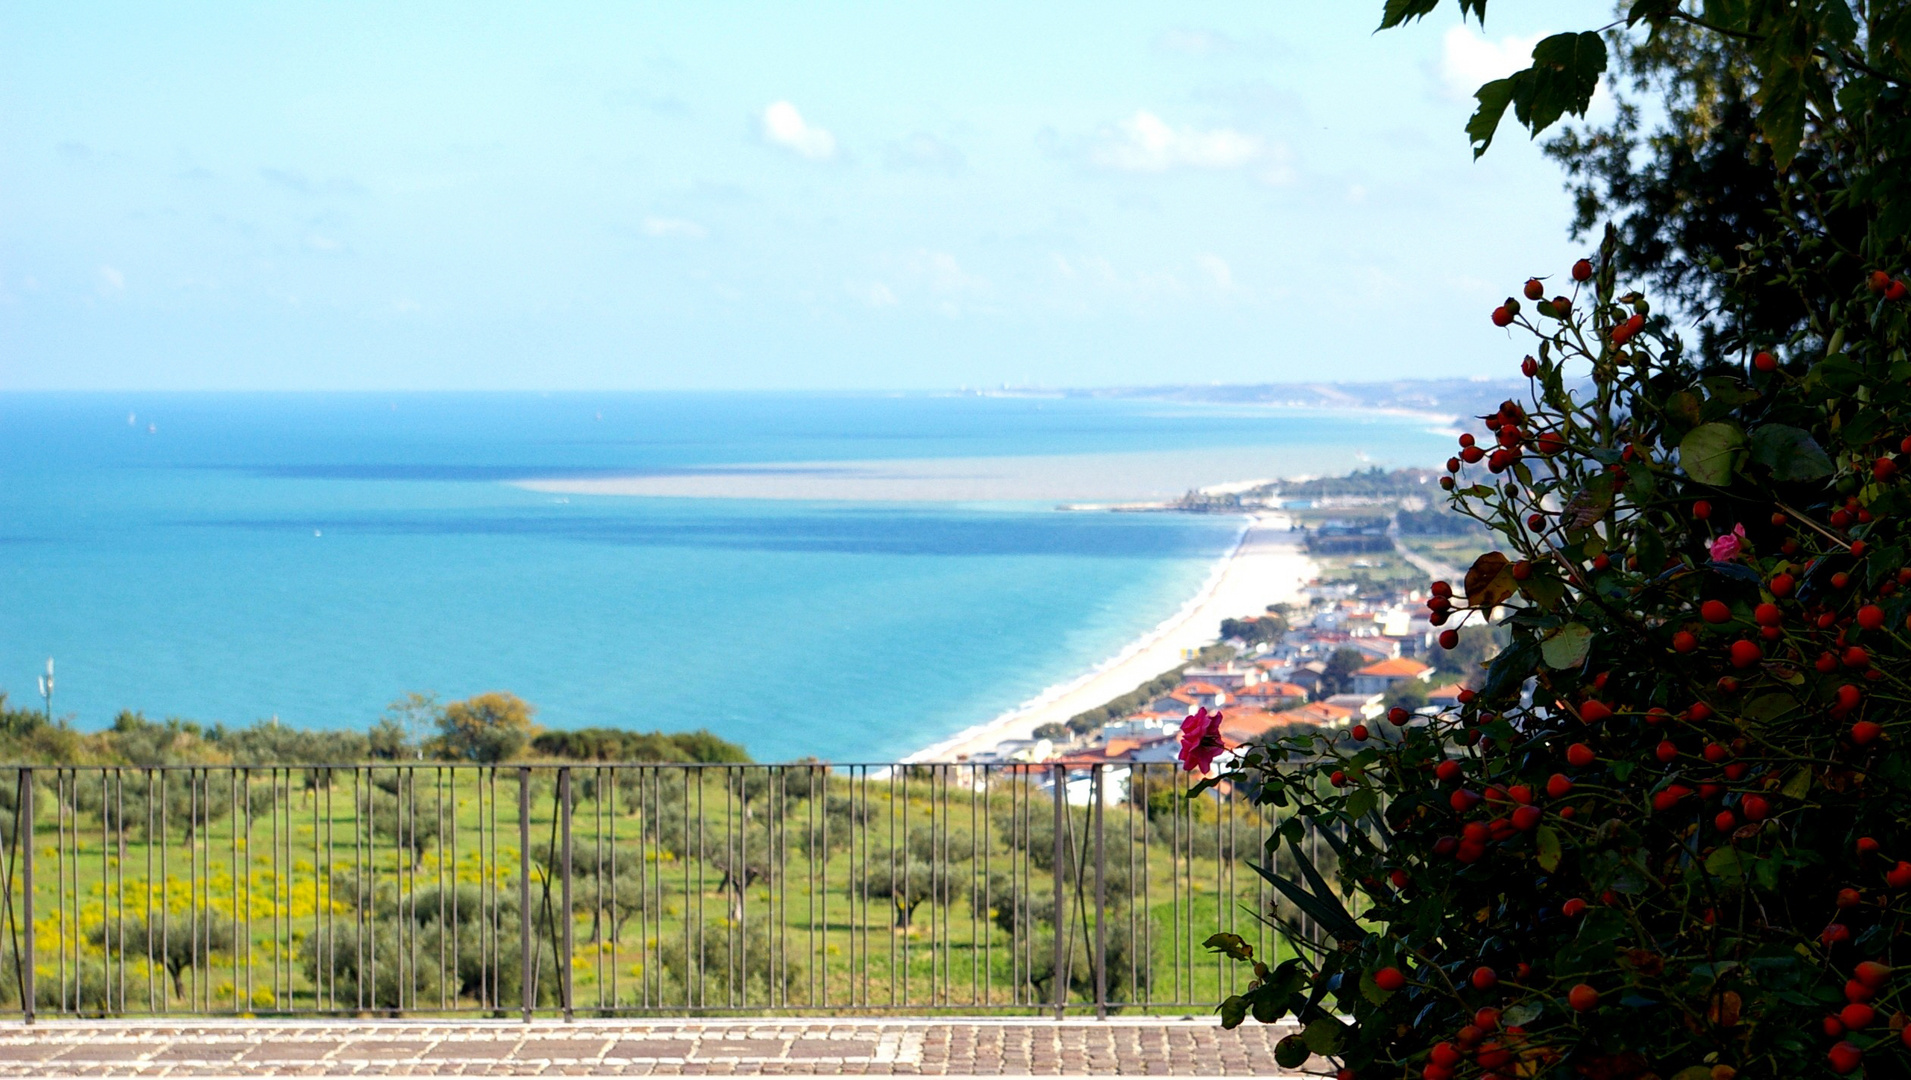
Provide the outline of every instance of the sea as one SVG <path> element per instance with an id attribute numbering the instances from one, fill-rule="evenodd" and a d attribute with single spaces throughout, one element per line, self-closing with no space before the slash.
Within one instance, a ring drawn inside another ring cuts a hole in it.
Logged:
<path id="1" fill-rule="evenodd" d="M 40 706 L 35 676 L 54 659 L 53 712 L 84 731 L 107 727 L 120 710 L 234 726 L 267 719 L 308 727 L 365 728 L 408 691 L 451 699 L 503 689 L 529 700 L 546 728 L 708 729 L 745 745 L 758 760 L 887 761 L 985 720 L 1100 663 L 1171 615 L 1198 590 L 1241 529 L 1238 516 L 1065 511 L 1050 503 L 906 503 L 556 495 L 513 486 L 524 479 L 688 472 L 720 465 L 1275 447 L 1312 467 L 1433 464 L 1448 442 L 1429 418 L 1115 399 L 918 394 L 12 394 L 0 394 L 0 687 L 13 707 Z"/>

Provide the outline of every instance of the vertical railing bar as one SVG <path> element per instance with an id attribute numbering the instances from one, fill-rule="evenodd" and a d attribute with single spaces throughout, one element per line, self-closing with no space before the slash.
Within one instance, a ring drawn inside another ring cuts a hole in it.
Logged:
<path id="1" fill-rule="evenodd" d="M 527 765 L 518 769 L 519 787 L 518 810 L 519 840 L 519 893 L 521 966 L 520 970 L 522 1019 L 527 1023 L 531 1022 L 535 1000 L 534 980 L 535 970 L 532 949 L 536 931 L 530 900 L 530 792 L 531 770 Z"/>
<path id="2" fill-rule="evenodd" d="M 1095 912 L 1094 971 L 1097 1020 L 1107 1020 L 1106 925 L 1106 898 L 1104 838 L 1105 764 L 1096 762 L 1092 767 L 1091 790 L 1093 801 L 1093 840 L 1095 856 Z"/>
<path id="3" fill-rule="evenodd" d="M 23 1022 L 30 1025 L 35 1022 L 37 1003 L 36 957 L 36 884 L 34 871 L 37 852 L 35 836 L 36 786 L 35 769 L 23 766 L 21 772 L 21 839 L 17 842 L 22 853 L 21 870 L 23 895 L 22 900 L 23 929 L 21 934 Z"/>
<path id="4" fill-rule="evenodd" d="M 572 903 L 572 805 L 571 770 L 569 766 L 559 768 L 558 780 L 561 823 L 561 898 L 559 915 L 563 920 L 562 953 L 555 958 L 560 976 L 563 1018 L 566 1023 L 574 1021 L 573 973 L 574 945 L 574 915 Z"/>

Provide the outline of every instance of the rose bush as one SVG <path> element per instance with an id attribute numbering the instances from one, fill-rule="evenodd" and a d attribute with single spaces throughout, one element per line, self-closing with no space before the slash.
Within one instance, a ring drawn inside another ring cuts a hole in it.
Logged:
<path id="1" fill-rule="evenodd" d="M 1292 815 L 1267 844 L 1296 875 L 1268 875 L 1276 888 L 1332 936 L 1325 946 L 1289 932 L 1293 955 L 1272 967 L 1238 938 L 1218 934 L 1209 944 L 1254 966 L 1254 985 L 1222 1006 L 1225 1023 L 1298 1016 L 1306 1032 L 1283 1045 L 1284 1065 L 1321 1053 L 1358 1077 L 1701 1077 L 1911 1073 L 1911 973 L 1893 970 L 1911 959 L 1911 793 L 1911 691 L 1911 383 L 1905 291 L 1898 276 L 1859 274 L 1823 346 L 1763 349 L 1740 364 L 1694 365 L 1644 298 L 1612 280 L 1610 251 L 1573 269 L 1554 298 L 1496 308 L 1495 320 L 1535 335 L 1529 402 L 1505 402 L 1446 464 L 1453 506 L 1494 529 L 1500 541 L 1455 585 L 1434 582 L 1428 604 L 1437 626 L 1494 619 L 1512 635 L 1456 711 L 1423 719 L 1398 712 L 1362 740 L 1298 737 L 1247 750 L 1224 776 Z M 1301 840 L 1311 831 L 1336 848 L 1337 881 L 1313 871 Z"/>

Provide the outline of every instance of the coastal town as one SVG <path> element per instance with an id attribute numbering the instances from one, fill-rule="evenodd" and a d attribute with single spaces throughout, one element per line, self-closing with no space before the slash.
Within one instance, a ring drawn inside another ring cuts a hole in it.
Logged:
<path id="1" fill-rule="evenodd" d="M 1259 534 L 1261 557 L 1279 550 L 1289 582 L 1261 581 L 1263 589 L 1279 586 L 1279 600 L 1223 616 L 1205 644 L 1181 649 L 1181 664 L 1094 709 L 1043 722 L 959 756 L 971 764 L 1065 767 L 1072 790 L 1095 765 L 1119 774 L 1134 765 L 1177 762 L 1182 722 L 1199 709 L 1220 717 L 1220 737 L 1234 747 L 1301 732 L 1333 732 L 1408 714 L 1421 714 L 1452 706 L 1494 651 L 1493 633 L 1485 627 L 1469 628 L 1454 649 L 1440 649 L 1426 600 L 1434 577 L 1455 575 L 1451 563 L 1473 539 L 1468 524 L 1422 495 L 1427 476 L 1418 470 L 1370 471 L 1325 481 L 1189 494 L 1183 510 L 1252 514 L 1248 535 Z M 1217 609 L 1211 603 L 1196 608 L 1212 616 Z"/>

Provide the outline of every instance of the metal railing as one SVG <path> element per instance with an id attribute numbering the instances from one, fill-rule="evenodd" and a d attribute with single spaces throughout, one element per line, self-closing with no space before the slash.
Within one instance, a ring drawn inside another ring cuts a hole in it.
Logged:
<path id="1" fill-rule="evenodd" d="M 461 765 L 420 763 L 344 766 L 0 767 L 0 1010 L 36 1015 L 644 1015 L 1205 1012 L 1236 987 L 1236 968 L 1200 947 L 1210 932 L 1233 929 L 1266 951 L 1273 938 L 1254 914 L 1277 912 L 1270 888 L 1250 869 L 1273 820 L 1225 788 L 1187 799 L 1188 777 L 1169 764 L 1094 767 L 945 765 Z"/>

